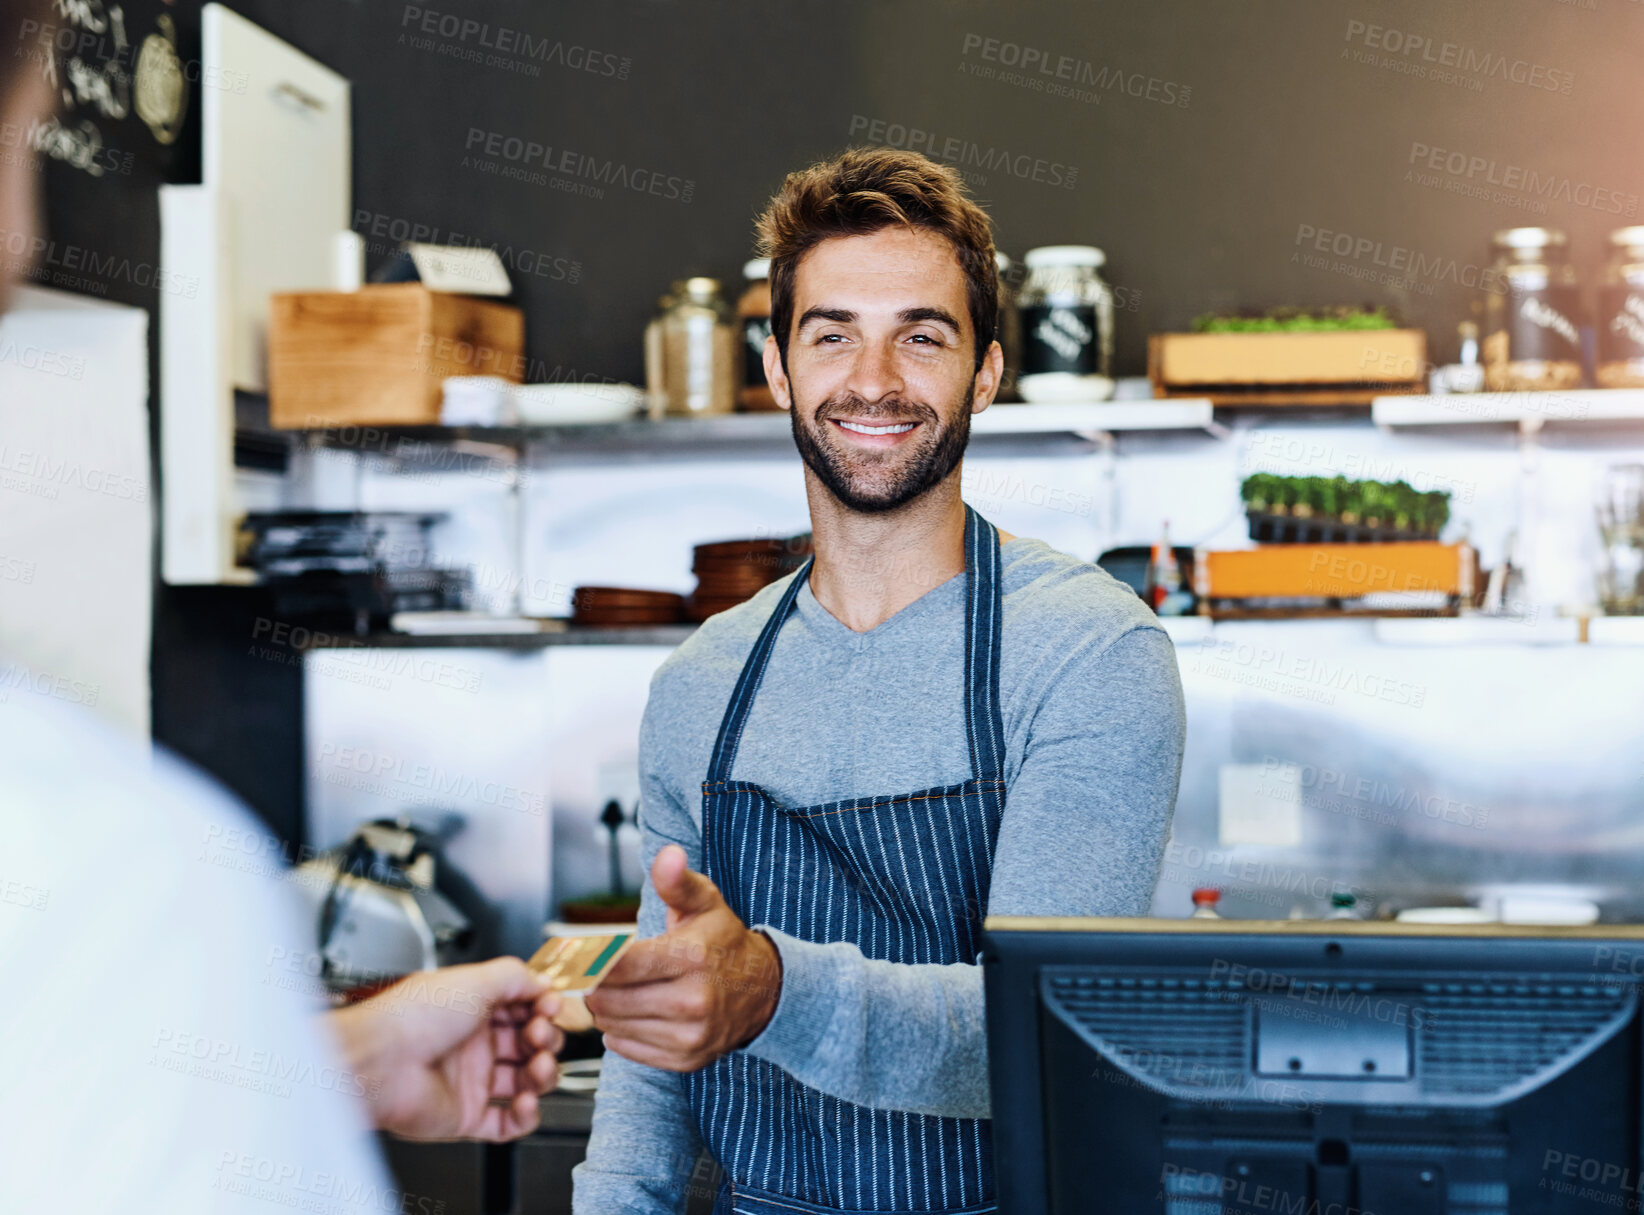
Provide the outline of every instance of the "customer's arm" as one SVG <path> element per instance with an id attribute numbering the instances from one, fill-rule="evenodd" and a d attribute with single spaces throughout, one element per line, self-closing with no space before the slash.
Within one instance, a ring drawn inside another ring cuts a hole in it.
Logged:
<path id="1" fill-rule="evenodd" d="M 995 855 L 988 911 L 995 915 L 1145 915 L 1158 872 L 1177 790 L 1185 728 L 1181 687 L 1171 642 L 1158 628 L 1136 628 L 1101 650 L 1069 654 L 1034 718 L 1021 770 L 1010 788 Z M 767 928 L 781 956 L 782 986 L 777 1010 L 747 1051 L 782 1068 L 804 1084 L 856 1104 L 953 1117 L 989 1117 L 982 973 L 977 964 L 913 965 L 866 959 L 855 945 L 808 943 Z"/>
<path id="2" fill-rule="evenodd" d="M 560 1000 L 518 957 L 499 957 L 483 963 L 452 966 L 409 976 L 370 999 L 326 1015 L 377 1128 L 411 1139 L 508 1141 L 535 1131 L 539 1122 L 538 1098 L 559 1082 L 555 1054 L 563 1046 L 563 1034 L 549 1022 Z"/>

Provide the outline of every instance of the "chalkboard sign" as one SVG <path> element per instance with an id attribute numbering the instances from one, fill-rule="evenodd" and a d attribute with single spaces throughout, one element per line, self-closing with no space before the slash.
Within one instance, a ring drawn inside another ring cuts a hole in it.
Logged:
<path id="1" fill-rule="evenodd" d="M 37 65 L 54 89 L 57 112 L 34 125 L 26 137 L 31 150 L 92 180 L 125 179 L 144 185 L 194 178 L 198 170 L 197 110 L 200 80 L 198 3 L 181 4 L 163 0 L 52 0 L 44 20 L 23 22 L 19 52 Z"/>
<path id="2" fill-rule="evenodd" d="M 42 285 L 155 310 L 165 280 L 158 259 L 157 187 L 162 183 L 199 181 L 200 0 L 50 0 L 40 18 L 22 21 L 11 53 L 49 81 L 54 111 L 12 134 L 9 146 L 30 157 L 43 179 L 43 235 L 24 250 L 21 234 L 7 234 L 6 252 L 31 261 L 30 279 Z"/>

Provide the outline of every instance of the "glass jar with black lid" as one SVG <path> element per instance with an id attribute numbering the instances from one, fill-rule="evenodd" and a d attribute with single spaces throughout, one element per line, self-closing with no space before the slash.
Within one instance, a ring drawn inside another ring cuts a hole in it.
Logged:
<path id="1" fill-rule="evenodd" d="M 766 378 L 763 359 L 766 342 L 771 335 L 771 310 L 770 259 L 756 258 L 744 263 L 743 274 L 747 285 L 736 306 L 743 371 L 738 403 L 743 411 L 776 411 L 778 407 Z"/>
<path id="2" fill-rule="evenodd" d="M 996 251 L 995 257 L 998 285 L 998 323 L 996 338 L 1001 345 L 1003 360 L 1003 373 L 1000 385 L 995 397 L 996 402 L 1013 403 L 1021 400 L 1018 388 L 1020 369 L 1020 319 L 1016 304 L 1016 284 L 1019 278 L 1015 263 L 1005 253 Z"/>
<path id="3" fill-rule="evenodd" d="M 1114 296 L 1111 288 L 1098 273 L 1106 258 L 1102 250 L 1089 246 L 1062 245 L 1033 248 L 1024 255 L 1027 274 L 1017 298 L 1021 335 L 1021 371 L 1018 381 L 1021 396 L 1028 402 L 1096 402 L 1108 399 L 1115 389 L 1112 377 Z"/>
<path id="4" fill-rule="evenodd" d="M 1600 388 L 1644 388 L 1644 225 L 1617 229 L 1609 235 L 1610 253 L 1600 289 L 1595 377 Z"/>
<path id="5" fill-rule="evenodd" d="M 1560 230 L 1536 227 L 1499 230 L 1492 239 L 1495 256 L 1486 297 L 1486 332 L 1482 352 L 1486 388 L 1492 391 L 1567 390 L 1581 386 L 1582 360 L 1579 326 L 1579 281 L 1569 258 L 1567 236 Z"/>

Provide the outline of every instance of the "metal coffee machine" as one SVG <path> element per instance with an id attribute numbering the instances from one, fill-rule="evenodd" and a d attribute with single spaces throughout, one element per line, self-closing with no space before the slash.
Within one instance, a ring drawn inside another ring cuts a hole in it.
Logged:
<path id="1" fill-rule="evenodd" d="M 300 864 L 292 876 L 312 923 L 324 980 L 334 992 L 359 994 L 413 972 L 490 957 L 496 952 L 496 927 L 492 913 L 475 888 L 443 858 L 442 844 L 461 829 L 461 817 L 452 815 L 436 830 L 428 830 L 404 820 L 378 820 L 361 824 L 346 843 Z"/>

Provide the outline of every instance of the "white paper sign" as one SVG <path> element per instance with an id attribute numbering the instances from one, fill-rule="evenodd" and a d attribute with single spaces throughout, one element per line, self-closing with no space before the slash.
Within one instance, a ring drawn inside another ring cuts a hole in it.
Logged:
<path id="1" fill-rule="evenodd" d="M 35 695 L 101 715 L 138 734 L 149 733 L 153 512 L 148 430 L 147 312 L 54 290 L 23 287 L 0 325 L 0 697 L 27 704 Z"/>
<path id="2" fill-rule="evenodd" d="M 1291 847 L 1301 844 L 1301 807 L 1302 785 L 1300 768 L 1292 763 L 1269 762 L 1261 764 L 1232 764 L 1220 766 L 1219 775 L 1219 841 L 1224 846 L 1242 844 Z"/>
<path id="3" fill-rule="evenodd" d="M 417 269 L 420 280 L 430 290 L 461 294 L 496 296 L 508 296 L 512 290 L 502 261 L 494 250 L 481 247 L 451 247 L 408 242 L 407 248 Z"/>

